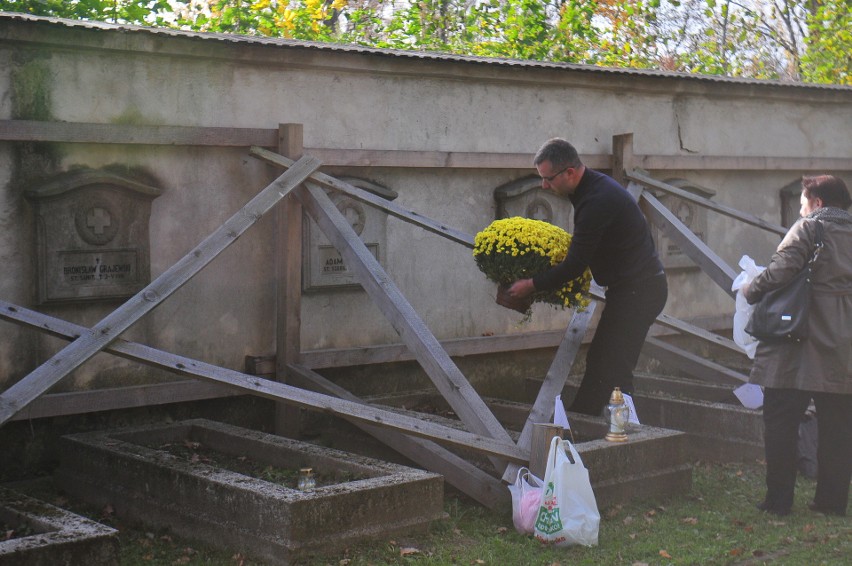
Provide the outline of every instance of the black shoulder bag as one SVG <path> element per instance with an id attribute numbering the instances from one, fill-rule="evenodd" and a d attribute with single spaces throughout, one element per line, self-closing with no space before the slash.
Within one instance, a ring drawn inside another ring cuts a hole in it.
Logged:
<path id="1" fill-rule="evenodd" d="M 802 270 L 783 286 L 767 292 L 756 305 L 749 321 L 745 328 L 746 332 L 761 341 L 788 342 L 797 342 L 806 339 L 808 335 L 808 319 L 812 268 L 823 246 L 822 236 L 823 230 L 821 223 L 817 220 L 815 245 L 810 258 Z"/>

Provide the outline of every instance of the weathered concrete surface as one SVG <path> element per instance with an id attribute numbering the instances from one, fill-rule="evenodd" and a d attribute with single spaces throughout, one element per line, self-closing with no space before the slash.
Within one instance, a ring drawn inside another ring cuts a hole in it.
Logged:
<path id="1" fill-rule="evenodd" d="M 26 536 L 0 541 L 0 566 L 44 566 L 117 565 L 119 546 L 116 530 L 11 489 L 0 486 L 0 521 L 15 528 L 24 523 L 33 534 Z"/>
<path id="2" fill-rule="evenodd" d="M 590 478 L 599 507 L 604 507 L 636 499 L 651 498 L 665 498 L 689 493 L 692 483 L 692 468 L 687 445 L 687 435 L 682 432 L 644 425 L 631 428 L 626 443 L 614 443 L 603 440 L 608 428 L 603 419 L 571 414 L 570 421 L 577 447 L 590 474 Z M 448 426 L 464 428 L 458 420 L 441 416 L 446 408 L 445 402 L 431 390 L 388 396 L 375 396 L 370 401 L 392 407 L 413 407 L 408 413 Z M 490 409 L 515 439 L 527 419 L 530 409 L 528 404 L 492 399 L 485 399 Z M 480 456 L 467 451 L 462 456 L 490 471 Z M 348 428 L 348 433 L 354 435 L 346 441 L 367 448 L 367 443 L 356 440 L 358 432 Z M 418 408 L 424 407 L 437 414 L 417 413 Z"/>
<path id="3" fill-rule="evenodd" d="M 735 385 L 715 385 L 677 378 L 656 377 L 636 375 L 634 401 L 641 423 L 684 432 L 688 435 L 687 458 L 691 461 L 697 460 L 720 461 L 752 461 L 763 458 L 763 424 L 761 411 L 744 408 L 732 393 Z M 574 397 L 577 386 L 574 382 L 565 387 L 562 398 L 567 402 Z M 541 380 L 530 379 L 527 384 L 527 395 L 534 395 L 540 386 Z M 570 381 L 577 382 L 579 375 Z"/>
<path id="4" fill-rule="evenodd" d="M 751 156 L 848 159 L 852 149 L 847 131 L 837 125 L 852 122 L 852 90 L 824 85 L 800 85 L 555 64 L 395 52 L 244 37 L 231 37 L 3 15 L 0 22 L 0 119 L 103 124 L 277 129 L 279 123 L 303 123 L 306 148 L 378 151 L 516 153 L 533 154 L 543 141 L 556 135 L 571 138 L 582 155 L 610 155 L 612 135 L 633 131 L 636 155 L 707 158 Z M 128 168 L 151 175 L 163 193 L 153 202 L 150 224 L 151 276 L 160 275 L 279 173 L 247 155 L 247 148 L 113 143 L 4 143 L 0 145 L 0 260 L 8 277 L 0 278 L 0 296 L 13 303 L 32 307 L 36 224 L 34 209 L 22 194 L 35 180 L 79 168 Z M 240 367 L 245 354 L 260 355 L 275 351 L 273 221 L 265 217 L 226 253 L 124 337 L 231 369 Z M 469 250 L 400 221 L 387 222 L 386 270 L 439 339 L 565 328 L 570 314 L 539 305 L 530 324 L 519 326 L 520 315 L 494 305 L 495 287 L 476 269 Z M 396 203 L 473 235 L 496 218 L 495 188 L 535 174 L 531 164 L 510 170 L 494 158 L 480 167 L 391 167 L 335 165 L 323 169 L 331 175 L 363 178 L 399 193 Z M 398 342 L 397 333 L 359 289 L 310 293 L 303 301 L 301 343 L 305 350 L 357 347 Z M 778 222 L 781 204 L 778 189 L 796 181 L 804 171 L 767 167 L 749 171 L 721 166 L 678 170 L 673 159 L 667 170 L 648 167 L 657 179 L 682 179 L 715 190 L 714 200 Z M 671 270 L 668 314 L 684 318 L 734 311 L 732 299 L 693 267 Z M 779 239 L 720 215 L 708 215 L 707 244 L 732 266 L 745 254 L 765 262 Z M 0 387 L 4 388 L 31 371 L 36 360 L 49 358 L 58 343 L 7 324 L 0 326 Z M 112 356 L 98 356 L 59 386 L 69 390 L 152 382 L 158 373 Z M 91 327 L 115 308 L 114 302 L 48 309 L 49 313 Z"/>
<path id="5" fill-rule="evenodd" d="M 243 553 L 272 564 L 282 564 L 316 553 L 339 549 L 362 539 L 424 529 L 433 521 L 443 519 L 443 479 L 439 475 L 361 456 L 201 419 L 174 424 L 70 435 L 63 439 L 57 483 L 73 496 L 98 505 L 109 503 L 119 517 L 157 527 L 168 527 L 179 535 Z M 339 478 L 339 483 L 319 486 L 311 492 L 303 492 L 198 461 L 184 460 L 166 450 L 147 446 L 196 441 L 216 452 L 235 457 L 243 457 L 282 469 L 310 468 Z M 346 480 L 346 474 L 353 474 L 364 479 Z"/>

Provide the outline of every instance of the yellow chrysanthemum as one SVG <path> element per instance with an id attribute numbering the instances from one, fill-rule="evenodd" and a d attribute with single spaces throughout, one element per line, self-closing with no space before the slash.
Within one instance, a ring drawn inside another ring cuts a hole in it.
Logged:
<path id="1" fill-rule="evenodd" d="M 475 236 L 473 255 L 478 267 L 491 280 L 499 284 L 509 284 L 519 279 L 531 277 L 561 262 L 567 254 L 572 236 L 557 226 L 541 221 L 519 217 L 512 217 L 495 221 Z M 538 292 L 533 297 L 535 301 L 548 303 L 565 308 L 584 309 L 590 304 L 589 292 L 591 273 L 587 269 L 584 274 L 554 292 Z"/>

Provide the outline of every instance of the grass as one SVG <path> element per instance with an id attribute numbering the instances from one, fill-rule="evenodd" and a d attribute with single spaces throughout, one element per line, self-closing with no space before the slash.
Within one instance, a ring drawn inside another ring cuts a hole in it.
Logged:
<path id="1" fill-rule="evenodd" d="M 756 464 L 695 464 L 692 491 L 688 495 L 664 501 L 638 501 L 603 509 L 598 547 L 548 548 L 530 537 L 516 533 L 509 513 L 498 514 L 450 493 L 444 500 L 449 519 L 434 524 L 428 533 L 413 537 L 374 541 L 303 563 L 318 566 L 442 565 L 547 566 L 588 565 L 800 565 L 804 566 L 852 564 L 852 519 L 825 516 L 811 512 L 806 506 L 813 496 L 814 482 L 804 478 L 799 479 L 793 513 L 785 518 L 764 514 L 753 507 L 763 494 L 763 465 Z M 64 507 L 120 529 L 121 566 L 211 565 L 216 566 L 259 566 L 241 553 L 216 551 L 172 535 L 129 528 L 111 515 L 110 508 L 94 511 L 74 506 L 73 502 L 62 501 Z"/>

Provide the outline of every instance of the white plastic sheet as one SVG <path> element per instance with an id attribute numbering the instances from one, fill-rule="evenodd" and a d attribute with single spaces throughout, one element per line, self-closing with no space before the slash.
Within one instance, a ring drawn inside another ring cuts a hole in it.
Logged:
<path id="1" fill-rule="evenodd" d="M 733 319 L 733 341 L 742 348 L 750 359 L 754 359 L 758 341 L 744 330 L 751 316 L 754 306 L 749 304 L 740 291 L 746 284 L 750 284 L 752 280 L 766 268 L 757 266 L 752 258 L 744 254 L 738 264 L 743 270 L 734 280 L 732 284 L 732 291 L 736 292 L 736 308 Z"/>

